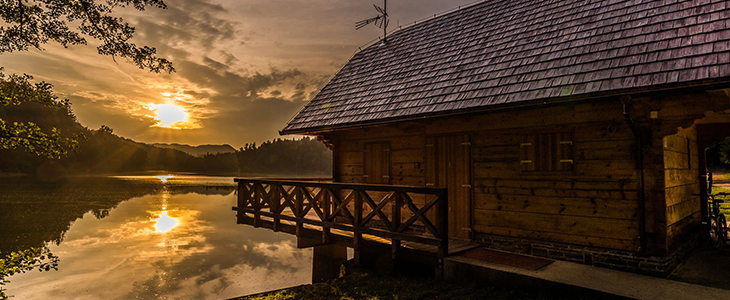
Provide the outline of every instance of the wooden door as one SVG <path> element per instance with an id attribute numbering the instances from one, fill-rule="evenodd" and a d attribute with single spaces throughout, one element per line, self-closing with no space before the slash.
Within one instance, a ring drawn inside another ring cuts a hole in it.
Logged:
<path id="1" fill-rule="evenodd" d="M 390 180 L 390 151 L 389 143 L 385 142 L 380 142 L 378 143 L 369 143 L 365 144 L 364 155 L 364 173 L 363 175 L 365 183 L 374 184 L 389 184 Z"/>
<path id="2" fill-rule="evenodd" d="M 471 238 L 471 161 L 469 135 L 454 135 L 452 136 L 439 136 L 427 138 L 427 150 L 426 181 L 428 186 L 444 187 L 448 188 L 448 201 L 449 205 L 448 225 L 449 237 L 462 238 Z"/>

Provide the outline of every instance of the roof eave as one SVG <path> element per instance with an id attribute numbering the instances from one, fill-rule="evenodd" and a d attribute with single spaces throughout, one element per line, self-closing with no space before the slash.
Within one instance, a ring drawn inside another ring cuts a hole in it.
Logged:
<path id="1" fill-rule="evenodd" d="M 309 127 L 294 129 L 283 129 L 278 133 L 281 135 L 289 135 L 293 134 L 304 135 L 315 135 L 334 131 L 382 125 L 432 118 L 453 116 L 460 115 L 523 109 L 587 101 L 597 101 L 608 98 L 628 95 L 637 96 L 642 96 L 649 93 L 662 92 L 673 92 L 679 90 L 685 90 L 687 91 L 701 89 L 706 90 L 725 88 L 730 88 L 730 77 L 725 77 L 682 83 L 677 83 L 653 86 L 626 89 L 572 96 L 566 96 L 508 103 L 440 112 L 367 121 L 324 126 Z"/>

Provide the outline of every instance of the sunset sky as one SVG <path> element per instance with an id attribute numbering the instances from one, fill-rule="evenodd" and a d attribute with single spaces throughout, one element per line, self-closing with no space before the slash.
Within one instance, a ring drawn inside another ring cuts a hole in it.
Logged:
<path id="1" fill-rule="evenodd" d="M 354 22 L 377 15 L 372 4 L 382 5 L 382 1 L 362 0 L 239 0 L 235 1 L 167 0 L 168 10 L 150 8 L 145 11 L 121 10 L 118 14 L 137 28 L 134 43 L 156 47 L 160 56 L 170 59 L 178 71 L 172 74 L 157 74 L 138 69 L 120 58 L 116 64 L 111 57 L 96 55 L 95 42 L 91 40 L 88 46 L 75 46 L 65 49 L 55 44 L 47 44 L 44 50 L 0 54 L 0 65 L 5 68 L 4 73 L 26 73 L 54 85 L 58 95 L 71 100 L 75 114 L 83 125 L 96 130 L 102 124 L 112 127 L 116 134 L 143 142 L 182 143 L 194 145 L 227 143 L 237 147 L 278 137 L 278 131 L 361 46 L 382 35 L 382 30 L 372 25 L 355 32 Z M 387 8 L 391 17 L 390 28 L 410 23 L 470 3 L 475 0 L 390 0 Z"/>

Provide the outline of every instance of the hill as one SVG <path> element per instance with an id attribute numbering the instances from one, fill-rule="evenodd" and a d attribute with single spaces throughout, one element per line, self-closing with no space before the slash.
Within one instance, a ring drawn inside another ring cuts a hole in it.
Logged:
<path id="1" fill-rule="evenodd" d="M 235 153 L 236 149 L 230 145 L 226 144 L 220 145 L 211 145 L 209 144 L 196 146 L 192 146 L 184 144 L 173 143 L 169 144 L 163 143 L 155 143 L 150 145 L 160 148 L 171 149 L 178 150 L 184 152 L 193 156 L 200 157 L 208 154 L 231 153 Z"/>
<path id="2" fill-rule="evenodd" d="M 40 179 L 54 180 L 64 178 L 66 174 L 102 174 L 153 171 L 241 174 L 260 176 L 264 174 L 277 176 L 288 175 L 297 176 L 319 174 L 326 176 L 331 173 L 332 163 L 331 151 L 320 142 L 307 138 L 296 140 L 286 140 L 278 139 L 265 142 L 259 146 L 247 144 L 238 151 L 229 145 L 210 145 L 194 146 L 174 144 L 149 145 L 116 135 L 110 127 L 103 125 L 98 129 L 90 129 L 80 124 L 73 113 L 69 100 L 58 100 L 47 83 L 39 83 L 47 97 L 43 102 L 17 91 L 21 86 L 17 83 L 0 77 L 0 94 L 9 95 L 4 100 L 26 97 L 20 101 L 0 101 L 0 125 L 21 123 L 34 124 L 34 130 L 49 133 L 58 138 L 78 137 L 78 146 L 66 155 L 51 155 L 60 159 L 36 155 L 29 138 L 18 138 L 18 132 L 7 130 L 15 127 L 1 126 L 5 135 L 0 135 L 0 173 L 16 173 L 35 174 Z"/>
<path id="3" fill-rule="evenodd" d="M 79 133 L 86 137 L 79 140 L 78 149 L 59 159 L 55 159 L 37 156 L 22 149 L 0 150 L 0 172 L 34 174 L 52 179 L 62 177 L 66 174 L 92 174 L 147 171 L 152 170 L 162 170 L 174 172 L 219 173 L 238 173 L 238 164 L 235 153 L 225 153 L 213 155 L 193 156 L 180 150 L 161 148 L 127 139 L 116 135 L 111 128 L 104 126 L 96 130 L 86 128 L 78 122 L 68 106 L 48 106 L 34 102 L 28 102 L 18 105 L 1 107 L 0 118 L 10 122 L 23 120 L 33 122 L 46 132 L 50 132 L 53 128 L 57 128 L 64 137 Z"/>

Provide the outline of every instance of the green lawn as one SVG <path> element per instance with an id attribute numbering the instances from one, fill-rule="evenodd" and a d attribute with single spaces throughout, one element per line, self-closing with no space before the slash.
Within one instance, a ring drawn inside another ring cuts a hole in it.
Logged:
<path id="1" fill-rule="evenodd" d="M 730 217 L 730 196 L 715 196 L 715 199 L 721 199 L 725 201 L 721 206 L 721 212 L 727 216 L 725 217 Z M 722 193 L 730 193 L 730 189 L 728 189 L 715 185 L 714 184 L 712 188 L 712 192 L 713 194 Z"/>

